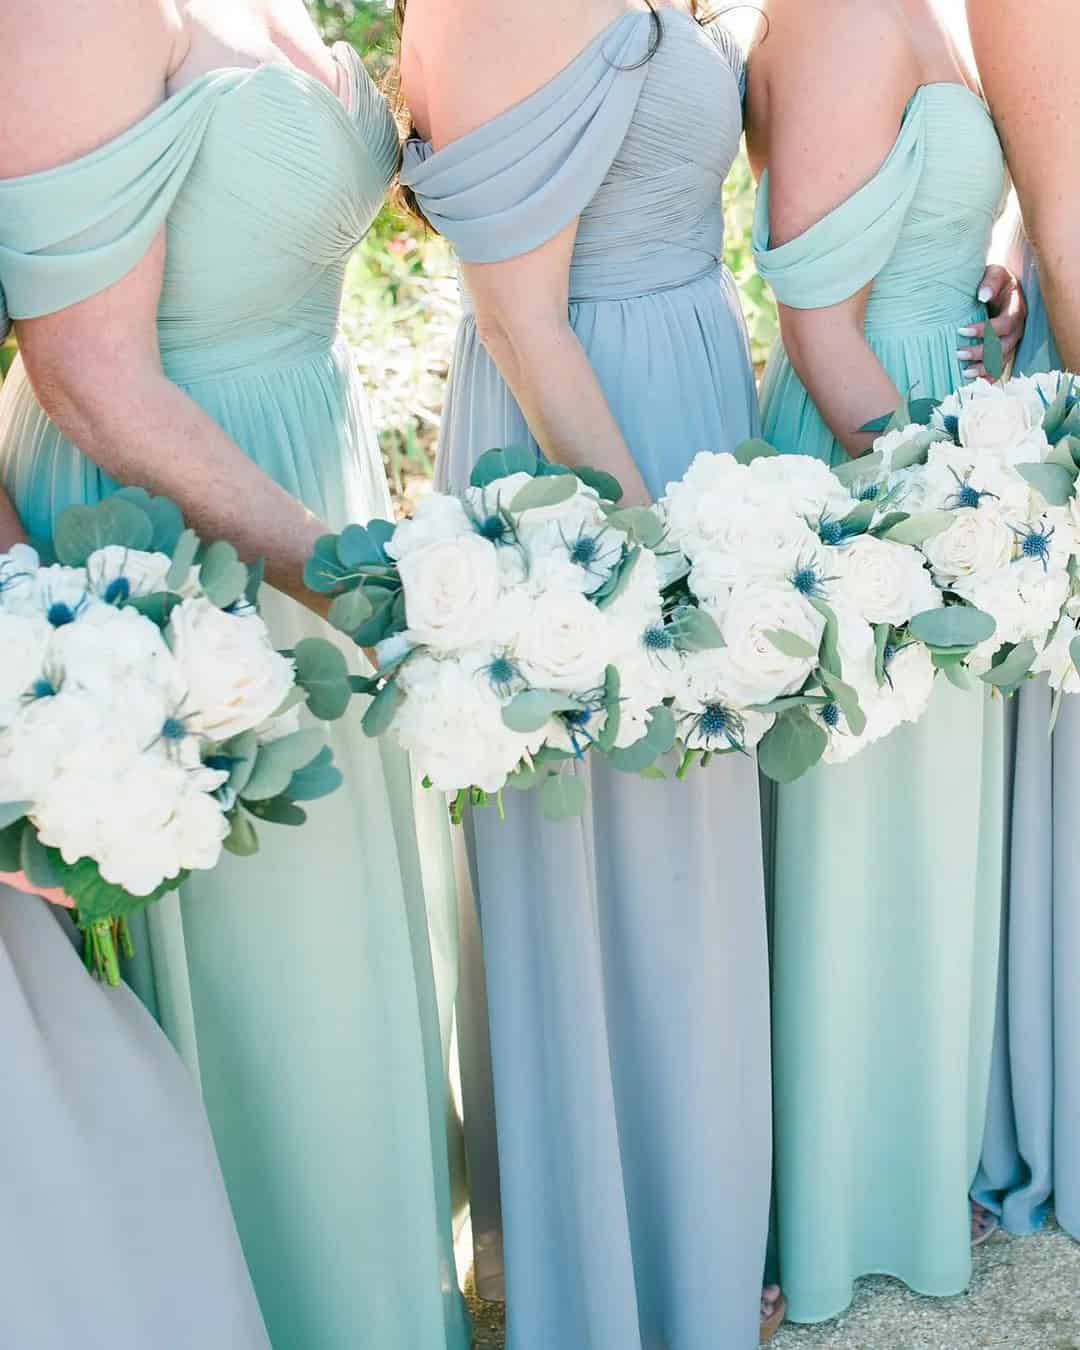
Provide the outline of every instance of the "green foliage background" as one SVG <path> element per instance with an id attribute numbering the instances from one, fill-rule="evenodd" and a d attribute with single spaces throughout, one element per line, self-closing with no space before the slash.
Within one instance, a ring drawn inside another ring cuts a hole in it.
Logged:
<path id="1" fill-rule="evenodd" d="M 395 495 L 404 499 L 430 472 L 458 314 L 456 271 L 446 243 L 387 206 L 349 265 L 342 320 L 371 401 L 386 466 Z M 725 186 L 726 241 L 725 258 L 736 278 L 750 330 L 755 362 L 762 362 L 776 334 L 776 313 L 770 294 L 754 270 L 749 238 L 755 190 L 745 156 L 741 154 Z M 348 41 L 358 49 L 376 78 L 383 80 L 391 73 L 394 38 L 392 11 L 386 0 L 306 0 L 327 41 Z M 0 376 L 6 370 L 15 350 L 0 346 Z"/>

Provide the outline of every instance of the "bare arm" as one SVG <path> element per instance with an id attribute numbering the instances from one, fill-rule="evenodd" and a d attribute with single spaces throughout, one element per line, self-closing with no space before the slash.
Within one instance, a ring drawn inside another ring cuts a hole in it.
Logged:
<path id="1" fill-rule="evenodd" d="M 4 492 L 0 488 L 0 553 L 6 552 L 16 543 L 25 542 L 25 535 L 12 505 Z"/>
<path id="2" fill-rule="evenodd" d="M 17 322 L 20 347 L 29 377 L 44 410 L 63 433 L 112 478 L 176 499 L 192 526 L 208 538 L 228 538 L 248 560 L 264 556 L 271 584 L 318 609 L 325 604 L 302 586 L 302 565 L 325 525 L 258 468 L 229 436 L 162 372 L 155 324 L 166 250 L 163 237 L 128 275 L 95 297 L 46 317 Z M 177 36 L 166 0 L 80 0 L 55 12 L 28 0 L 7 0 L 0 12 L 0 47 L 6 54 L 9 84 L 0 129 L 0 177 L 29 173 L 65 162 L 94 148 L 143 116 L 161 99 Z"/>
<path id="3" fill-rule="evenodd" d="M 1049 316 L 1066 367 L 1080 370 L 1080 214 L 1076 207 L 1076 185 L 1080 178 L 1080 95 L 1069 56 L 1080 42 L 1080 8 L 1071 0 L 968 0 L 967 10 L 980 76 L 1004 144 L 1028 233 L 1039 262 L 1040 277 Z"/>
<path id="4" fill-rule="evenodd" d="M 647 502 L 647 489 L 585 352 L 569 322 L 568 295 L 570 266 L 577 232 L 576 221 L 540 248 L 505 262 L 465 266 L 465 279 L 474 301 L 480 337 L 521 408 L 535 439 L 551 460 L 568 465 L 588 464 L 611 472 L 623 485 L 625 505 Z M 619 11 L 606 4 L 556 0 L 544 5 L 475 0 L 461 13 L 446 14 L 451 7 L 434 0 L 412 0 L 402 72 L 405 92 L 422 131 L 441 147 L 486 122 L 540 86 L 566 64 Z"/>
<path id="5" fill-rule="evenodd" d="M 907 98 L 920 79 L 892 25 L 860 0 L 823 0 L 812 8 L 797 0 L 776 0 L 769 6 L 770 36 L 755 52 L 750 64 L 750 150 L 757 169 L 769 169 L 771 243 L 774 248 L 800 236 L 872 178 L 894 144 Z M 872 282 L 842 302 L 826 308 L 806 310 L 780 305 L 781 333 L 789 359 L 833 435 L 852 456 L 864 452 L 874 439 L 857 429 L 898 405 L 900 393 L 865 339 L 864 318 Z"/>

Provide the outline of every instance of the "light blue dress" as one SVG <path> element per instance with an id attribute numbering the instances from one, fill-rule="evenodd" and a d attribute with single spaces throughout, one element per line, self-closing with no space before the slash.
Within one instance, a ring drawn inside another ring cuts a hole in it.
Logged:
<path id="1" fill-rule="evenodd" d="M 792 1319 L 805 1323 L 830 1319 L 849 1305 L 856 1277 L 872 1273 L 892 1274 L 923 1294 L 952 1295 L 966 1287 L 970 1272 L 969 1190 L 981 1148 L 989 1072 L 1003 869 L 1004 727 L 1001 704 L 940 681 L 926 716 L 845 765 L 822 767 L 776 791 L 771 895 L 776 1139 L 776 1218 L 780 1273 Z M 1005 168 L 997 136 L 983 104 L 963 85 L 941 84 L 920 88 L 908 106 L 893 149 L 869 183 L 801 236 L 774 249 L 769 244 L 767 179 L 762 184 L 755 230 L 757 265 L 784 305 L 806 309 L 836 305 L 873 281 L 866 317 L 866 339 L 899 390 L 943 398 L 961 382 L 958 328 L 984 315 L 975 299 L 1003 189 Z M 784 452 L 809 454 L 836 465 L 847 458 L 778 347 L 763 383 L 764 436 Z"/>
<path id="2" fill-rule="evenodd" d="M 479 810 L 468 823 L 473 879 L 483 933 L 503 1214 L 473 1206 L 489 1267 L 504 1249 L 510 1350 L 750 1350 L 756 1347 L 769 1200 L 770 1142 L 768 998 L 758 787 L 753 761 L 732 757 L 682 783 L 657 784 L 594 765 L 588 809 L 581 822 L 546 824 L 532 798 L 509 793 L 506 822 Z M 405 179 L 467 262 L 494 262 L 532 250 L 581 217 L 570 280 L 572 323 L 651 491 L 659 495 L 701 449 L 729 450 L 757 429 L 757 410 L 747 340 L 732 279 L 722 266 L 722 184 L 737 151 L 741 129 L 741 55 L 724 29 L 703 30 L 681 13 L 664 10 L 660 48 L 650 58 L 650 16 L 629 13 L 600 34 L 564 71 L 522 104 L 438 152 L 418 142 L 407 149 Z M 476 457 L 490 447 L 530 441 L 525 420 L 467 317 L 457 339 L 441 446 L 440 483 L 462 486 Z M 474 1130 L 470 1153 L 472 1193 L 492 1196 L 493 1147 Z M 481 1055 L 472 1054 L 465 1085 L 467 1119 L 490 1120 Z M 467 1008 L 476 1009 L 479 977 L 473 967 Z"/>
<path id="3" fill-rule="evenodd" d="M 1052 699 L 1045 679 L 1026 685 L 1017 697 L 1015 754 L 1010 804 L 1010 871 L 1004 920 L 999 997 L 990 1100 L 982 1162 L 973 1193 L 976 1199 L 999 1215 L 1008 1230 L 1026 1234 L 1040 1227 L 1052 1206 L 1062 1227 L 1080 1239 L 1080 925 L 1080 700 L 1070 695 L 1063 700 L 1052 743 L 1047 738 Z M 1024 279 L 1030 314 L 1015 368 L 1022 375 L 1048 354 L 1042 369 L 1060 369 L 1060 359 L 1043 302 L 1033 255 L 1027 249 Z"/>
<path id="4" fill-rule="evenodd" d="M 345 786 L 312 808 L 302 833 L 266 825 L 257 859 L 227 858 L 215 872 L 199 874 L 139 924 L 133 985 L 163 1026 L 201 1085 L 248 1264 L 276 1350 L 465 1350 L 469 1338 L 452 1253 L 446 1083 L 455 970 L 454 892 L 444 805 L 433 793 L 415 798 L 409 765 L 397 750 L 365 738 L 355 712 L 329 732 Z M 391 510 L 377 445 L 350 353 L 338 336 L 338 313 L 347 258 L 372 223 L 399 162 L 399 143 L 390 111 L 351 49 L 340 47 L 349 105 L 287 63 L 211 72 L 172 97 L 114 141 L 57 170 L 0 182 L 0 283 L 15 321 L 60 310 L 113 284 L 135 264 L 166 223 L 167 262 L 157 322 L 164 370 L 274 479 L 336 529 Z M 48 538 L 58 514 L 71 504 L 95 501 L 114 485 L 48 421 L 18 362 L 0 394 L 0 477 L 32 536 Z M 267 588 L 264 609 L 279 647 L 332 631 L 301 606 Z M 210 1350 L 232 1346 L 220 1337 L 201 1341 Z"/>

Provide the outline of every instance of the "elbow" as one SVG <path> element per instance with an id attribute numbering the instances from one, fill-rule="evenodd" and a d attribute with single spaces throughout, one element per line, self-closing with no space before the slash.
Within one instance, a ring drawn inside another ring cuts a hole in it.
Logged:
<path id="1" fill-rule="evenodd" d="M 485 349 L 509 384 L 513 387 L 525 372 L 550 365 L 556 353 L 573 335 L 567 314 L 518 310 L 510 311 L 490 306 L 477 308 L 476 319 L 478 336 Z"/>

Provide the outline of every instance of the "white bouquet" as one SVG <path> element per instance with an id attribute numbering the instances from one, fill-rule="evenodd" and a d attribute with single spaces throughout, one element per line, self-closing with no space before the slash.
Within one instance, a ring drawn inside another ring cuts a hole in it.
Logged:
<path id="1" fill-rule="evenodd" d="M 635 528 L 656 529 L 653 513 L 617 510 L 618 486 L 608 475 L 550 466 L 528 450 L 489 451 L 478 463 L 462 495 L 435 494 L 422 499 L 413 517 L 397 525 L 377 520 L 322 539 L 305 573 L 309 587 L 334 596 L 330 621 L 377 655 L 379 668 L 367 689 L 374 696 L 363 721 L 370 736 L 392 731 L 429 787 L 451 794 L 456 821 L 468 802 L 482 804 L 505 788 L 539 788 L 542 811 L 553 820 L 580 813 L 586 791 L 572 764 L 594 749 L 629 771 L 642 769 L 673 747 L 673 717 L 665 705 L 669 672 L 650 642 L 664 631 L 656 557 L 635 534 Z"/>
<path id="2" fill-rule="evenodd" d="M 922 716 L 934 677 L 928 654 L 906 635 L 911 617 L 942 605 L 925 561 L 917 551 L 890 536 L 895 520 L 881 514 L 874 501 L 850 490 L 823 462 L 797 455 L 780 455 L 763 441 L 750 441 L 731 454 L 701 453 L 660 504 L 668 566 L 676 578 L 665 593 L 668 622 L 676 638 L 692 613 L 697 630 L 708 624 L 715 636 L 707 649 L 680 652 L 672 707 L 684 752 L 684 771 L 694 757 L 757 749 L 762 772 L 781 782 L 792 781 L 819 761 L 845 761 L 902 724 Z"/>
<path id="3" fill-rule="evenodd" d="M 323 718 L 340 717 L 352 693 L 343 656 L 329 643 L 313 639 L 287 655 L 275 650 L 255 604 L 262 570 L 243 565 L 230 545 L 220 542 L 203 549 L 172 503 L 127 489 L 93 508 L 75 507 L 59 518 L 54 538 L 58 563 L 46 565 L 30 547 L 17 546 L 0 561 L 0 871 L 23 871 L 36 886 L 63 889 L 85 934 L 88 965 L 112 984 L 118 983 L 117 944 L 128 947 L 127 916 L 178 886 L 189 872 L 214 868 L 224 849 L 247 855 L 258 849 L 253 820 L 301 825 L 306 817 L 298 802 L 331 793 L 341 781 L 321 729 L 300 727 L 301 705 Z"/>
<path id="4" fill-rule="evenodd" d="M 994 383 L 982 379 L 922 411 L 920 422 L 910 422 L 910 408 L 901 409 L 871 455 L 844 470 L 853 483 L 878 493 L 886 509 L 904 513 L 897 530 L 924 556 L 946 605 L 937 617 L 916 625 L 916 635 L 929 645 L 935 665 L 957 684 L 968 688 L 978 679 L 1009 694 L 1035 673 L 1048 672 L 1051 685 L 1058 691 L 1080 691 L 1078 627 L 1080 600 L 1076 578 L 1080 544 L 1080 510 L 1075 489 L 1080 453 L 1080 385 L 1073 376 L 1056 372 Z"/>

